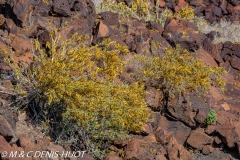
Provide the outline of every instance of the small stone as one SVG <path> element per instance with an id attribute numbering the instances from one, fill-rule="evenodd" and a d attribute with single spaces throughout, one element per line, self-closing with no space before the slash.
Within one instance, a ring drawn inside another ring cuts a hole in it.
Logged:
<path id="1" fill-rule="evenodd" d="M 230 109 L 230 108 L 228 104 L 226 103 L 225 103 L 221 104 L 221 105 L 225 111 L 231 110 Z"/>
<path id="2" fill-rule="evenodd" d="M 205 130 L 205 134 L 206 132 L 209 136 L 210 135 L 216 131 L 216 126 L 214 125 L 208 125 L 206 129 Z"/>
<path id="3" fill-rule="evenodd" d="M 5 17 L 1 14 L 0 15 L 0 26 L 2 26 L 5 22 L 6 21 Z"/>
<path id="4" fill-rule="evenodd" d="M 202 154 L 207 155 L 213 152 L 213 150 L 214 150 L 212 146 L 208 145 L 207 145 L 203 147 Z"/>
<path id="5" fill-rule="evenodd" d="M 220 144 L 222 143 L 221 138 L 220 140 L 219 136 L 215 136 L 214 138 L 214 142 L 219 145 Z"/>

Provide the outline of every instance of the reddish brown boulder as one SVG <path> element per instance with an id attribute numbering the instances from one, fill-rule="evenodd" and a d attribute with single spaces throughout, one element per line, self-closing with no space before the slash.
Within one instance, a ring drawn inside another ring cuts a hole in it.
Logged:
<path id="1" fill-rule="evenodd" d="M 147 160 L 154 159 L 154 155 L 149 151 L 150 142 L 147 142 L 143 140 L 139 139 L 135 139 L 131 140 L 128 144 L 126 149 L 125 150 L 125 158 L 123 159 L 128 160 L 132 159 L 141 160 Z"/>
<path id="2" fill-rule="evenodd" d="M 181 9 L 184 8 L 188 7 L 188 2 L 187 4 L 185 0 L 179 0 L 177 6 L 174 6 L 174 11 L 177 12 Z"/>
<path id="3" fill-rule="evenodd" d="M 212 43 L 212 41 L 208 38 L 204 40 L 202 44 L 203 49 L 209 53 L 215 60 L 217 63 L 223 63 L 223 61 L 218 50 L 218 49 L 217 45 Z"/>
<path id="4" fill-rule="evenodd" d="M 219 136 L 214 136 L 214 142 L 219 145 L 220 143 L 221 145 L 222 141 Z"/>
<path id="5" fill-rule="evenodd" d="M 149 35 L 150 39 L 151 37 L 150 44 L 150 50 L 152 55 L 160 55 L 164 53 L 165 52 L 165 48 L 167 47 L 171 47 L 169 43 L 161 36 L 161 32 L 157 31 L 150 30 Z"/>
<path id="6" fill-rule="evenodd" d="M 240 6 L 235 6 L 234 9 L 235 14 L 239 16 L 240 16 Z"/>
<path id="7" fill-rule="evenodd" d="M 152 112 L 150 116 L 151 117 L 155 119 L 153 120 L 155 121 L 151 122 L 152 127 L 154 131 L 159 127 L 158 124 L 159 126 L 159 122 L 161 118 L 161 114 L 158 112 Z"/>
<path id="8" fill-rule="evenodd" d="M 72 10 L 70 15 L 72 16 L 63 20 L 65 21 L 62 24 L 63 30 L 65 29 L 64 24 L 67 23 L 66 32 L 62 32 L 65 33 L 60 35 L 65 35 L 66 33 L 67 38 L 70 38 L 73 34 L 77 32 L 79 35 L 83 35 L 87 34 L 88 35 L 92 35 L 92 28 L 93 28 L 96 16 L 96 11 L 95 13 L 94 4 L 93 5 L 92 1 L 86 1 L 84 0 L 82 1 L 75 0 L 68 4 L 74 7 L 73 8 L 69 8 L 65 10 L 66 6 L 60 9 L 64 10 L 64 12 L 68 12 L 68 10 Z M 56 3 L 60 3 L 62 1 L 56 1 Z M 67 2 L 63 0 L 65 4 Z"/>
<path id="9" fill-rule="evenodd" d="M 201 48 L 195 53 L 197 53 L 196 56 L 203 62 L 208 65 L 213 67 L 217 67 L 218 65 L 212 56 L 202 48 Z"/>
<path id="10" fill-rule="evenodd" d="M 100 38 L 108 37 L 113 33 L 113 29 L 106 23 L 104 21 L 100 21 L 98 25 L 97 24 L 98 28 L 97 27 L 98 32 L 97 37 Z"/>
<path id="11" fill-rule="evenodd" d="M 187 0 L 187 3 L 188 1 L 190 5 L 195 6 L 203 6 L 204 4 L 204 0 Z M 210 2 L 206 2 L 207 4 L 206 5 Z"/>
<path id="12" fill-rule="evenodd" d="M 190 134 L 190 135 L 187 140 L 187 144 L 194 148 L 199 149 L 201 150 L 204 146 L 205 145 L 211 145 L 213 141 L 213 138 L 209 137 L 208 135 L 204 133 L 204 130 L 200 129 L 196 129 L 198 130 L 192 130 Z"/>
<path id="13" fill-rule="evenodd" d="M 158 23 L 153 21 L 149 21 L 147 22 L 146 23 L 146 27 L 150 30 L 156 31 L 161 34 L 163 34 L 161 33 L 165 30 L 164 29 L 161 24 Z"/>
<path id="14" fill-rule="evenodd" d="M 240 138 L 240 122 L 239 121 L 236 121 L 232 123 L 235 129 L 236 133 L 238 134 L 238 137 Z M 240 140 L 240 139 L 239 140 Z"/>
<path id="15" fill-rule="evenodd" d="M 17 151 L 19 152 L 24 151 L 23 148 L 19 147 L 15 144 L 13 144 L 11 150 L 12 151 L 14 152 Z"/>
<path id="16" fill-rule="evenodd" d="M 172 133 L 170 132 L 165 131 L 167 130 L 162 129 L 159 127 L 155 132 L 155 136 L 157 141 L 161 143 L 162 145 L 166 145 L 169 141 L 172 136 Z"/>
<path id="17" fill-rule="evenodd" d="M 165 149 L 161 144 L 157 143 L 155 136 L 152 134 L 149 135 L 143 138 L 134 138 L 130 141 L 125 149 L 125 155 L 124 160 L 136 159 L 137 160 L 150 160 L 155 159 L 156 155 L 163 155 L 163 157 L 167 153 Z"/>
<path id="18" fill-rule="evenodd" d="M 156 156 L 155 160 L 167 160 L 165 156 L 163 155 L 156 155 Z"/>
<path id="19" fill-rule="evenodd" d="M 194 119 L 199 123 L 201 124 L 204 123 L 205 120 L 207 116 L 207 113 L 201 110 L 199 110 L 196 115 Z"/>
<path id="20" fill-rule="evenodd" d="M 166 3 L 164 0 L 159 0 L 158 3 L 159 7 L 165 7 Z"/>
<path id="21" fill-rule="evenodd" d="M 222 125 L 223 124 L 227 123 L 231 121 L 237 121 L 238 119 L 237 115 L 231 113 L 227 111 L 217 111 L 217 123 Z"/>
<path id="22" fill-rule="evenodd" d="M 1 135 L 7 139 L 9 142 L 14 136 L 14 132 L 11 126 L 5 118 L 1 115 L 0 116 L 0 123 L 1 121 L 0 126 L 0 135 Z"/>
<path id="23" fill-rule="evenodd" d="M 227 1 L 222 1 L 222 2 L 220 6 L 224 13 L 225 14 L 229 13 L 227 11 Z"/>
<path id="24" fill-rule="evenodd" d="M 50 144 L 50 140 L 46 138 L 37 138 L 36 140 L 35 138 L 35 143 L 37 147 L 37 150 L 44 151 L 48 150 L 47 149 L 47 146 L 51 145 Z"/>
<path id="25" fill-rule="evenodd" d="M 11 126 L 10 129 L 11 127 L 14 131 L 16 127 L 16 122 L 18 121 L 17 112 L 11 109 L 9 106 L 8 102 L 6 100 L 0 99 L 0 113 L 7 121 Z M 4 129 L 5 131 L 5 128 Z"/>
<path id="26" fill-rule="evenodd" d="M 216 129 L 219 134 L 221 135 L 223 142 L 224 143 L 230 148 L 236 147 L 235 146 L 235 144 L 239 142 L 239 137 L 236 131 L 234 126 L 230 123 L 226 123 L 226 124 L 221 125 Z"/>
<path id="27" fill-rule="evenodd" d="M 15 92 L 14 94 L 14 86 L 12 84 L 11 80 L 2 80 L 0 89 L 1 91 L 1 98 L 7 100 L 11 100 L 14 96 Z"/>
<path id="28" fill-rule="evenodd" d="M 187 21 L 183 19 L 179 19 L 175 20 L 174 19 L 170 21 L 170 22 L 165 28 L 164 32 L 163 33 L 163 37 L 173 46 L 177 46 L 175 45 L 180 44 L 183 49 L 187 49 L 190 51 L 194 51 L 198 50 L 201 46 L 203 41 L 207 38 L 206 35 L 200 33 L 198 30 L 197 26 L 193 23 Z"/>
<path id="29" fill-rule="evenodd" d="M 240 137 L 240 122 L 238 121 L 234 122 L 233 121 L 234 128 L 235 126 L 235 130 L 237 133 L 238 137 Z M 240 159 L 240 138 L 238 143 L 237 141 L 237 143 L 238 155 Z"/>
<path id="30" fill-rule="evenodd" d="M 26 37 L 27 36 L 21 35 L 13 35 L 11 36 L 12 42 L 10 45 L 16 52 L 16 54 L 21 55 L 25 54 L 25 53 L 33 51 L 32 50 L 32 45 L 31 40 Z M 21 45 L 18 44 L 21 43 Z"/>
<path id="31" fill-rule="evenodd" d="M 3 136 L 0 135 L 0 153 L 1 153 L 5 151 L 9 152 L 10 150 L 11 152 L 11 146 L 10 145 Z"/>
<path id="32" fill-rule="evenodd" d="M 202 150 L 202 154 L 207 155 L 213 152 L 214 148 L 212 146 L 208 145 L 207 145 L 205 146 L 204 146 Z"/>
<path id="33" fill-rule="evenodd" d="M 148 135 L 152 133 L 153 133 L 153 129 L 151 124 L 149 123 L 146 124 L 145 123 L 141 132 L 143 135 Z"/>
<path id="34" fill-rule="evenodd" d="M 41 45 L 42 44 L 46 44 L 46 42 L 50 42 L 51 41 L 50 37 L 49 33 L 50 35 L 49 31 L 45 30 L 39 30 L 38 33 L 38 39 Z"/>
<path id="35" fill-rule="evenodd" d="M 10 144 L 4 139 L 5 138 L 0 135 L 0 150 L 1 160 L 22 160 L 25 158 L 15 158 L 18 157 L 18 153 L 22 151 L 24 150 L 20 147 L 19 147 L 15 144 L 14 143 L 11 147 Z M 13 158 L 14 154 L 16 157 Z"/>
<path id="36" fill-rule="evenodd" d="M 25 137 L 20 137 L 19 139 L 19 143 L 20 147 L 24 149 L 26 151 L 33 151 L 37 149 L 37 147 L 35 143 L 29 138 Z"/>
<path id="37" fill-rule="evenodd" d="M 169 160 L 192 160 L 193 157 L 191 155 L 182 145 L 178 144 L 177 140 L 173 137 L 171 138 L 170 139 L 170 140 L 167 146 L 167 151 Z"/>
<path id="38" fill-rule="evenodd" d="M 50 17 L 52 16 L 45 17 L 41 17 L 43 16 L 36 15 L 36 26 L 38 26 L 42 28 L 42 30 L 46 30 L 50 32 L 52 30 L 56 28 L 60 28 L 61 26 L 60 18 L 56 17 Z"/>
<path id="39" fill-rule="evenodd" d="M 83 157 L 80 158 L 83 160 L 94 160 L 92 156 L 86 153 L 84 153 Z"/>
<path id="40" fill-rule="evenodd" d="M 208 125 L 206 129 L 205 128 L 205 133 L 207 133 L 209 135 L 213 134 L 216 130 L 217 126 L 213 125 Z"/>
<path id="41" fill-rule="evenodd" d="M 147 86 L 146 90 L 147 92 L 144 96 L 145 99 L 149 107 L 150 107 L 154 110 L 155 109 L 156 111 L 159 107 L 160 109 L 163 104 L 162 103 L 163 96 L 162 92 L 158 90 L 153 87 L 151 87 Z"/>
<path id="42" fill-rule="evenodd" d="M 206 118 L 208 114 L 210 108 L 209 103 L 205 103 L 203 99 L 206 99 L 204 100 L 208 101 L 210 100 L 206 97 L 197 97 L 197 95 L 193 94 L 189 94 L 189 100 L 187 101 L 191 102 L 192 114 L 196 113 L 196 117 L 195 115 L 194 119 L 197 123 L 202 124 Z"/>
<path id="43" fill-rule="evenodd" d="M 52 5 L 52 1 L 48 1 L 48 4 L 47 4 L 42 1 L 40 1 L 40 2 L 37 6 L 36 5 L 34 10 L 36 13 L 37 11 L 39 15 L 45 17 L 49 16 L 49 12 L 51 12 Z"/>
<path id="44" fill-rule="evenodd" d="M 49 147 L 48 145 L 46 150 L 52 152 L 59 152 L 59 155 L 63 154 L 64 152 L 65 154 L 65 149 L 61 146 L 53 144 L 50 144 Z"/>
<path id="45" fill-rule="evenodd" d="M 129 140 L 114 140 L 113 143 L 115 146 L 123 148 L 124 147 L 128 144 Z"/>
<path id="46" fill-rule="evenodd" d="M 213 101 L 217 102 L 224 99 L 225 98 L 223 94 L 221 94 L 219 88 L 213 86 L 211 87 L 210 88 L 209 92 L 211 96 Z"/>
<path id="47" fill-rule="evenodd" d="M 240 70 L 240 58 L 234 55 L 233 55 L 230 61 L 231 66 L 235 69 Z"/>
<path id="48" fill-rule="evenodd" d="M 194 111 L 193 110 L 192 106 L 185 102 L 185 101 L 182 96 L 181 98 L 174 98 L 169 105 L 167 109 L 170 114 L 177 119 L 183 122 L 188 126 L 190 127 L 194 127 L 196 126 L 196 122 L 194 118 L 196 116 L 196 112 Z"/>
<path id="49" fill-rule="evenodd" d="M 132 77 L 130 76 L 128 72 L 122 72 L 120 75 L 120 79 L 122 82 L 126 82 L 130 84 L 131 84 L 137 81 Z M 130 70 L 131 73 L 131 69 L 134 69 L 130 66 L 127 66 L 127 70 Z"/>
<path id="50" fill-rule="evenodd" d="M 115 155 L 109 155 L 104 159 L 107 160 L 121 160 L 123 159 Z"/>
<path id="51" fill-rule="evenodd" d="M 137 54 L 141 54 L 149 52 L 149 45 L 150 39 L 148 35 L 148 31 L 147 30 L 139 34 L 135 35 L 134 40 L 134 49 Z"/>
<path id="52" fill-rule="evenodd" d="M 125 31 L 124 32 L 126 33 L 118 35 L 122 37 L 122 39 L 128 47 L 130 51 L 133 51 L 139 54 L 145 53 L 145 54 L 149 55 L 150 51 L 149 50 L 149 43 L 151 39 L 150 39 L 149 35 L 149 31 L 147 27 L 146 28 L 146 24 L 142 19 L 141 21 L 133 18 L 133 19 L 130 20 L 122 17 L 123 19 L 122 23 L 125 24 L 121 27 L 123 27 Z"/>
<path id="53" fill-rule="evenodd" d="M 57 1 L 53 1 L 53 11 L 57 14 L 64 17 L 71 16 L 71 11 L 70 9 L 72 8 L 75 1 L 76 0 L 74 0 L 70 3 L 67 1 L 63 0 L 59 0 Z"/>
<path id="54" fill-rule="evenodd" d="M 221 18 L 223 16 L 222 9 L 219 7 L 214 7 L 213 10 L 213 14 L 218 17 Z"/>
<path id="55" fill-rule="evenodd" d="M 30 12 L 32 12 L 34 8 L 34 6 L 36 6 L 38 2 L 34 0 L 17 0 L 19 1 L 14 1 L 14 3 L 12 3 L 13 7 L 13 10 L 14 14 L 18 17 L 16 18 L 22 22 L 22 26 L 26 26 L 28 22 L 30 15 L 31 17 Z"/>
<path id="56" fill-rule="evenodd" d="M 101 20 L 102 20 L 108 24 L 108 25 L 112 26 L 116 26 L 118 29 L 120 25 L 119 20 L 119 14 L 108 11 L 107 12 L 103 12 L 98 15 L 101 16 Z"/>
<path id="57" fill-rule="evenodd" d="M 6 49 L 7 46 L 2 42 L 0 40 L 0 48 L 1 50 L 5 49 Z M 2 53 L 1 56 L 2 58 Z M 1 51 L 1 52 L 2 52 L 3 51 Z"/>
<path id="58" fill-rule="evenodd" d="M 169 132 L 169 133 L 173 133 L 173 135 L 176 139 L 178 142 L 178 144 L 182 144 L 183 145 L 187 139 L 191 131 L 191 128 L 190 128 L 186 126 L 181 122 L 177 121 L 172 121 L 167 119 L 166 117 L 162 116 L 161 115 L 158 126 L 159 128 L 156 130 L 161 129 L 163 129 Z M 155 134 L 157 139 L 158 136 L 160 140 L 161 136 L 161 132 L 156 132 Z"/>
<path id="59" fill-rule="evenodd" d="M 5 19 L 4 15 L 0 14 L 0 26 L 1 26 L 5 23 L 6 19 Z"/>
<path id="60" fill-rule="evenodd" d="M 6 29 L 9 30 L 10 33 L 15 34 L 17 33 L 18 29 L 18 28 L 12 19 L 6 19 Z"/>

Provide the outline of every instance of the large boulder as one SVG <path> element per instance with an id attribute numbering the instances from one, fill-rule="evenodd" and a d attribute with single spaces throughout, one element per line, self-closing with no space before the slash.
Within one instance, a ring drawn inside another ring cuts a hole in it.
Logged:
<path id="1" fill-rule="evenodd" d="M 239 129 L 239 125 L 237 128 L 235 128 L 235 126 L 230 123 L 226 123 L 222 125 L 221 125 L 218 127 L 217 127 L 216 131 L 221 135 L 223 142 L 224 143 L 230 148 L 236 147 L 235 146 L 239 141 L 239 137 L 238 133 L 236 129 L 238 129 Z"/>
<path id="2" fill-rule="evenodd" d="M 204 130 L 200 129 L 196 129 L 198 130 L 192 130 L 190 134 L 190 135 L 187 140 L 187 144 L 196 149 L 198 149 L 202 150 L 205 145 L 211 145 L 213 142 L 213 138 L 209 137 L 208 135 L 204 133 Z"/>
<path id="3" fill-rule="evenodd" d="M 191 131 L 191 129 L 192 128 L 188 127 L 181 122 L 177 121 L 174 121 L 170 120 L 163 116 L 161 116 L 159 121 L 158 128 L 157 130 L 161 129 L 161 128 L 171 133 L 175 137 L 179 144 L 183 145 L 187 139 Z M 160 133 L 159 131 L 155 133 L 155 134 L 157 138 L 160 134 L 161 136 L 161 131 Z"/>

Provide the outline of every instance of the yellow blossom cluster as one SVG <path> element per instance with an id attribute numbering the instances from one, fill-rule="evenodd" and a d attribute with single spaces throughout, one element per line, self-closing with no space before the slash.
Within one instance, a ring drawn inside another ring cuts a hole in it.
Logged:
<path id="1" fill-rule="evenodd" d="M 198 94 L 202 94 L 206 93 L 210 89 L 211 85 L 215 85 L 224 90 L 224 87 L 227 83 L 222 79 L 222 75 L 227 72 L 223 68 L 219 67 L 212 67 L 205 64 L 201 61 L 193 56 L 189 51 L 185 49 L 181 49 L 180 45 L 178 45 L 173 49 L 169 47 L 165 49 L 165 53 L 160 56 L 148 57 L 141 55 L 137 55 L 136 58 L 140 62 L 142 66 L 142 70 L 137 75 L 138 79 L 147 81 L 149 79 L 158 81 L 161 89 L 166 89 L 171 97 L 173 97 L 178 94 L 185 93 L 187 90 L 196 92 Z"/>
<path id="2" fill-rule="evenodd" d="M 120 137 L 126 138 L 129 132 L 140 132 L 143 126 L 148 120 L 150 112 L 143 97 L 144 91 L 144 87 L 136 82 L 130 85 L 122 83 L 115 84 L 115 77 L 123 71 L 126 63 L 126 62 L 120 57 L 129 52 L 126 46 L 122 46 L 115 42 L 108 39 L 99 44 L 94 46 L 90 46 L 86 43 L 87 37 L 75 35 L 66 41 L 62 41 L 60 36 L 57 36 L 57 32 L 53 31 L 50 36 L 52 41 L 46 44 L 46 48 L 43 48 L 37 40 L 35 42 L 35 49 L 34 60 L 27 72 L 27 76 L 26 81 L 33 86 L 31 87 L 40 94 L 42 99 L 46 99 L 50 108 L 52 103 L 66 106 L 66 111 L 62 114 L 64 119 L 71 119 L 80 126 L 85 128 L 89 135 L 96 139 L 104 139 L 113 140 Z M 15 69 L 16 77 L 20 79 L 25 76 L 18 76 L 23 73 L 22 68 L 17 65 L 16 61 L 12 61 L 12 57 L 10 53 L 6 53 L 6 60 Z"/>

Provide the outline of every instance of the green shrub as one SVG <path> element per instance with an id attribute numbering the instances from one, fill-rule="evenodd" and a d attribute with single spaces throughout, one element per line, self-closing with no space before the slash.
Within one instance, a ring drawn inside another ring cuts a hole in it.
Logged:
<path id="1" fill-rule="evenodd" d="M 56 31 L 51 32 L 51 42 L 46 43 L 46 48 L 42 48 L 39 42 L 35 41 L 35 48 L 34 61 L 27 70 L 27 74 L 23 69 L 14 59 L 14 55 L 10 52 L 6 52 L 6 61 L 14 70 L 16 78 L 22 82 L 20 88 L 26 86 L 30 87 L 36 94 L 34 95 L 39 95 L 42 102 L 47 101 L 44 105 L 46 110 L 51 107 L 64 107 L 62 114 L 63 122 L 71 120 L 75 126 L 81 127 L 95 146 L 94 153 L 105 153 L 106 148 L 101 148 L 103 143 L 117 139 L 121 139 L 128 138 L 131 131 L 137 133 L 141 131 L 143 124 L 147 122 L 150 112 L 143 97 L 144 91 L 144 87 L 135 82 L 131 85 L 122 83 L 116 84 L 114 80 L 119 73 L 123 71 L 126 63 L 121 57 L 128 52 L 127 48 L 109 40 L 105 40 L 100 44 L 93 46 L 88 46 L 86 42 L 86 37 L 75 35 L 70 39 L 60 43 L 60 37 L 56 35 Z M 89 146 L 89 141 L 84 145 Z M 44 124 L 48 125 L 49 121 Z M 25 95 L 28 93 L 24 91 Z"/>
<path id="2" fill-rule="evenodd" d="M 142 67 L 138 69 L 141 70 L 137 74 L 138 79 L 147 82 L 150 80 L 155 80 L 159 85 L 159 89 L 166 90 L 171 98 L 178 94 L 182 94 L 188 91 L 193 91 L 199 94 L 204 94 L 210 89 L 211 85 L 215 85 L 219 87 L 223 90 L 226 83 L 222 80 L 221 76 L 226 72 L 223 68 L 219 67 L 211 67 L 205 64 L 197 58 L 193 57 L 191 53 L 187 50 L 181 49 L 180 45 L 178 45 L 173 49 L 169 47 L 165 49 L 165 53 L 160 56 L 148 57 L 141 55 L 137 55 L 136 58 L 140 64 L 138 65 Z"/>
<path id="3" fill-rule="evenodd" d="M 204 124 L 209 125 L 210 125 L 216 122 L 217 118 L 217 115 L 215 110 L 211 109 L 210 109 L 206 119 L 205 118 Z"/>

